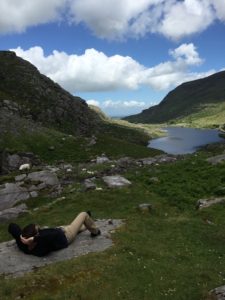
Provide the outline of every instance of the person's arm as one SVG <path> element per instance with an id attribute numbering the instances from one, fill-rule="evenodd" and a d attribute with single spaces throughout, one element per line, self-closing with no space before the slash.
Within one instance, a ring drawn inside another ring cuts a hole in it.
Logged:
<path id="1" fill-rule="evenodd" d="M 34 241 L 34 237 L 24 238 L 21 234 L 20 236 L 20 240 L 21 240 L 23 244 L 30 246 Z"/>
<path id="2" fill-rule="evenodd" d="M 10 223 L 8 227 L 8 231 L 13 237 L 13 238 L 17 240 L 20 239 L 21 232 L 21 228 L 19 227 L 20 226 L 14 223 Z"/>
<path id="3" fill-rule="evenodd" d="M 13 237 L 16 241 L 17 245 L 21 251 L 22 250 L 24 253 L 29 254 L 30 254 L 30 252 L 27 245 L 23 244 L 23 242 L 21 240 L 20 235 L 21 237 L 21 232 L 22 232 L 20 227 L 18 227 L 20 226 L 14 223 L 10 223 L 8 227 L 8 231 Z"/>

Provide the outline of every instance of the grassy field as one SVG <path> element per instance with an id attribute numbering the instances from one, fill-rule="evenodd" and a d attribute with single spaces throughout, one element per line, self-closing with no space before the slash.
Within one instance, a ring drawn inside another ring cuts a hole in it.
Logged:
<path id="1" fill-rule="evenodd" d="M 206 157 L 225 151 L 223 146 L 209 148 L 196 154 L 186 156 L 175 163 L 130 169 L 123 175 L 132 182 L 131 187 L 117 190 L 110 190 L 103 186 L 103 191 L 82 192 L 79 182 L 66 188 L 63 193 L 65 200 L 26 215 L 15 220 L 22 226 L 29 222 L 36 220 L 37 224 L 53 226 L 69 222 L 80 211 L 91 209 L 95 218 L 121 218 L 125 220 L 125 225 L 113 234 L 114 246 L 102 253 L 90 254 L 64 262 L 60 262 L 39 269 L 18 279 L 8 279 L 1 276 L 0 285 L 0 300 L 20 299 L 63 300 L 73 300 L 80 299 L 84 300 L 109 299 L 159 300 L 163 299 L 184 300 L 194 300 L 207 299 L 207 292 L 213 288 L 225 284 L 225 232 L 224 203 L 199 211 L 195 207 L 197 199 L 218 195 L 225 186 L 225 163 L 213 166 L 206 162 Z M 0 224 L 0 241 L 12 239 L 7 232 L 7 224 Z M 151 203 L 153 207 L 152 213 L 142 213 L 136 207 L 142 203 Z M 40 207 L 47 201 L 54 201 L 47 198 L 40 198 L 29 204 L 30 208 Z M 117 151 L 116 156 L 126 151 L 131 145 L 124 145 L 123 151 Z M 157 177 L 158 181 L 151 180 L 152 177 Z M 72 158 L 63 153 L 63 157 Z"/>
<path id="2" fill-rule="evenodd" d="M 218 104 L 213 104 L 202 106 L 202 109 L 195 113 L 185 118 L 172 121 L 172 123 L 182 126 L 187 126 L 197 128 L 195 127 L 206 128 L 218 128 L 224 124 L 225 120 L 225 103 L 219 103 L 221 104 L 216 103 Z"/>

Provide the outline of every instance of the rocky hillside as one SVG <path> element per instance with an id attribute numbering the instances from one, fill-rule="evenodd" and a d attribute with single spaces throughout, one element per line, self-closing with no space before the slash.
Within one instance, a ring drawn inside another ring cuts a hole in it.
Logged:
<path id="1" fill-rule="evenodd" d="M 209 112 L 211 107 L 215 110 L 215 106 L 225 103 L 225 70 L 205 78 L 184 83 L 179 86 L 170 92 L 159 104 L 148 109 L 144 110 L 139 114 L 126 117 L 125 119 L 131 122 L 148 123 L 159 123 L 168 122 L 172 120 L 176 120 L 184 118 L 197 113 L 201 112 L 206 109 L 207 111 L 207 116 L 213 115 L 213 111 Z"/>
<path id="2" fill-rule="evenodd" d="M 58 129 L 61 131 L 73 134 L 86 134 L 93 130 L 97 125 L 99 121 L 99 117 L 96 113 L 89 109 L 85 101 L 78 97 L 73 96 L 47 77 L 43 75 L 30 63 L 16 56 L 15 52 L 5 51 L 0 51 L 0 114 L 1 126 L 7 123 L 8 118 L 18 126 L 18 118 L 44 126 Z"/>

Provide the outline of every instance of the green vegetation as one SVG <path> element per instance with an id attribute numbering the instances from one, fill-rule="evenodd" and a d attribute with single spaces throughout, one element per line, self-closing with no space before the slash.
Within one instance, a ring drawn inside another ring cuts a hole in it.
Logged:
<path id="1" fill-rule="evenodd" d="M 121 218 L 125 220 L 125 225 L 113 235 L 114 246 L 108 250 L 97 254 L 91 254 L 68 261 L 56 263 L 39 269 L 32 273 L 16 279 L 9 279 L 2 277 L 0 283 L 0 299 L 4 300 L 13 299 L 49 299 L 74 299 L 94 300 L 99 299 L 149 299 L 198 300 L 207 298 L 207 292 L 211 289 L 224 284 L 225 278 L 225 270 L 224 247 L 225 231 L 224 204 L 216 205 L 200 211 L 196 210 L 195 205 L 198 199 L 217 195 L 218 187 L 225 187 L 225 162 L 218 165 L 211 165 L 205 161 L 207 157 L 221 153 L 225 147 L 221 146 L 216 147 L 212 146 L 193 155 L 188 155 L 183 159 L 174 163 L 130 169 L 123 175 L 132 182 L 132 187 L 113 190 L 108 190 L 105 186 L 101 192 L 96 190 L 83 193 L 79 183 L 66 187 L 63 195 L 65 199 L 46 208 L 43 203 L 54 200 L 40 198 L 35 200 L 33 207 L 40 207 L 40 211 L 34 211 L 16 220 L 21 226 L 34 220 L 41 225 L 59 225 L 69 222 L 78 211 L 91 209 L 96 218 Z M 151 213 L 141 213 L 136 207 L 142 203 L 150 203 L 154 206 Z M 7 232 L 7 224 L 0 224 L 0 235 L 1 241 L 11 239 Z M 157 177 L 159 181 L 152 181 L 151 177 Z"/>
<path id="2" fill-rule="evenodd" d="M 151 156 L 160 153 L 160 151 L 149 149 L 146 146 L 150 138 L 149 134 L 148 134 L 139 128 L 130 127 L 120 124 L 113 124 L 105 122 L 102 126 L 98 134 L 96 134 L 96 145 L 89 145 L 91 138 L 83 137 L 81 136 L 77 137 L 65 134 L 55 130 L 46 128 L 26 129 L 19 131 L 16 135 L 13 133 L 6 133 L 1 135 L 0 140 L 2 149 L 7 149 L 13 153 L 20 152 L 32 152 L 40 156 L 42 160 L 52 163 L 61 160 L 74 163 L 88 161 L 103 153 L 111 158 L 117 158 L 122 156 L 141 157 Z M 151 132 L 155 132 L 153 128 Z"/>
<path id="3" fill-rule="evenodd" d="M 204 127 L 213 128 L 218 128 L 225 123 L 225 101 L 224 103 L 216 104 L 204 105 L 200 111 L 189 115 L 188 117 L 183 118 L 173 121 L 172 123 L 177 125 L 193 127 L 197 127 L 206 128 Z"/>

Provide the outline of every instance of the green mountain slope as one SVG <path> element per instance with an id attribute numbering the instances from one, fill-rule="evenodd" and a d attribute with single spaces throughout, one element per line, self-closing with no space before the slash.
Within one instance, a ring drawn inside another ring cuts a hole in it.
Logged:
<path id="1" fill-rule="evenodd" d="M 159 123 L 168 122 L 172 120 L 176 120 L 180 119 L 185 118 L 193 114 L 197 114 L 201 112 L 206 109 L 207 113 L 207 117 L 213 116 L 215 109 L 217 105 L 225 102 L 225 70 L 205 78 L 184 83 L 179 86 L 172 91 L 163 99 L 161 103 L 148 109 L 144 110 L 139 114 L 126 117 L 125 119 L 131 122 L 148 123 Z"/>

